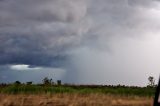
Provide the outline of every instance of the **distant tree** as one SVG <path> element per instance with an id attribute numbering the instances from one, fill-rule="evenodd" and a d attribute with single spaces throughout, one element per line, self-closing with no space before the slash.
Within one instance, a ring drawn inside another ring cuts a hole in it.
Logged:
<path id="1" fill-rule="evenodd" d="M 28 85 L 32 85 L 32 81 L 28 82 L 25 83 Z"/>
<path id="2" fill-rule="evenodd" d="M 45 77 L 42 81 L 44 85 L 51 85 L 52 83 L 52 79 L 50 79 L 47 77 Z"/>
<path id="3" fill-rule="evenodd" d="M 20 85 L 22 83 L 19 81 L 15 81 L 14 84 L 16 85 Z"/>
<path id="4" fill-rule="evenodd" d="M 61 80 L 57 80 L 57 85 L 61 85 Z"/>
<path id="5" fill-rule="evenodd" d="M 149 83 L 148 84 L 149 87 L 154 87 L 155 85 L 155 80 L 153 76 L 149 76 L 148 79 Z"/>

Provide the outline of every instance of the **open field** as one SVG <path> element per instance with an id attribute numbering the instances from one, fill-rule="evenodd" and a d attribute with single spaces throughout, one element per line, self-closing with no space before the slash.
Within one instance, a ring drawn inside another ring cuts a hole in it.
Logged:
<path id="1" fill-rule="evenodd" d="M 88 94 L 84 94 L 72 93 L 74 94 L 66 93 L 58 93 L 58 94 L 51 95 L 53 94 L 40 94 L 35 95 L 19 94 L 13 95 L 1 94 L 0 97 L 0 106 L 152 106 L 152 103 L 153 99 L 149 97 L 128 96 L 123 96 L 104 94 L 97 94 L 99 93 L 93 94 L 94 93 Z"/>
<path id="2" fill-rule="evenodd" d="M 1 85 L 0 88 L 0 106 L 152 106 L 153 102 L 153 97 L 155 92 L 155 88 L 149 87 L 137 87 L 117 86 L 111 86 L 85 85 L 37 85 L 15 84 L 12 84 L 8 85 Z"/>
<path id="3" fill-rule="evenodd" d="M 9 94 L 44 94 L 49 93 L 53 94 L 60 93 L 75 93 L 88 94 L 93 93 L 110 94 L 130 96 L 138 96 L 153 97 L 155 93 L 155 88 L 151 87 L 137 87 L 119 86 L 107 86 L 89 85 L 59 85 L 61 86 L 55 85 L 24 85 L 26 84 L 17 85 L 11 84 L 13 85 L 0 86 L 0 93 Z"/>

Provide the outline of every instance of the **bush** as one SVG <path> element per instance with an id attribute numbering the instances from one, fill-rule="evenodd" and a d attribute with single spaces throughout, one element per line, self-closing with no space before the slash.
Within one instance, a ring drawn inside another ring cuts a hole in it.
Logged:
<path id="1" fill-rule="evenodd" d="M 44 85 L 52 85 L 52 79 L 50 79 L 47 77 L 45 77 L 42 81 Z"/>

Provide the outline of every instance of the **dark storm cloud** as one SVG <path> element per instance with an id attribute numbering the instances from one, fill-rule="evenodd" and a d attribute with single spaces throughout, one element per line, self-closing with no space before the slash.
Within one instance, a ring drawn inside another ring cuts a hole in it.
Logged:
<path id="1" fill-rule="evenodd" d="M 67 1 L 63 0 L 26 0 L 12 0 L 14 1 L 6 0 L 2 0 L 0 4 L 0 54 L 1 52 L 0 60 L 0 64 L 21 64 L 40 65 L 55 66 L 55 64 L 60 64 L 59 62 L 65 61 L 65 51 L 75 45 L 79 44 L 81 39 L 81 35 L 85 32 L 86 28 L 85 22 L 86 6 L 87 6 L 86 1 L 72 0 Z"/>
<path id="2" fill-rule="evenodd" d="M 107 38 L 124 32 L 121 30 L 124 28 L 137 26 L 134 21 L 138 21 L 132 16 L 136 15 L 136 6 L 141 4 L 147 6 L 152 3 L 148 0 L 149 1 L 140 0 L 142 1 L 132 0 L 101 0 L 97 2 L 96 0 L 92 0 L 88 1 L 82 0 L 81 1 L 77 0 L 41 0 L 2 0 L 0 4 L 0 51 L 1 55 L 0 64 L 8 64 L 19 63 L 39 65 L 45 64 L 51 65 L 52 61 L 57 61 L 58 57 L 65 57 L 64 54 L 74 47 L 82 44 L 83 43 L 87 45 L 97 46 L 97 41 L 93 41 L 103 37 Z M 115 33 L 115 30 L 119 31 L 121 33 Z M 92 27 L 89 27 L 91 23 Z M 96 42 L 93 45 L 92 42 Z M 100 40 L 98 43 L 102 41 Z"/>
<path id="3" fill-rule="evenodd" d="M 106 80 L 106 75 L 110 82 L 114 82 L 115 72 L 118 81 L 125 81 L 125 75 L 118 74 L 123 72 L 127 73 L 127 70 L 131 70 L 132 75 L 137 76 L 134 73 L 134 67 L 139 67 L 137 72 L 144 68 L 146 65 L 140 64 L 142 66 L 132 64 L 132 57 L 135 57 L 134 60 L 138 64 L 139 60 L 135 60 L 136 56 L 135 53 L 129 53 L 132 49 L 137 53 L 136 55 L 143 54 L 143 48 L 139 49 L 139 45 L 144 46 L 141 42 L 139 44 L 139 39 L 144 39 L 144 36 L 148 36 L 148 34 L 152 34 L 154 37 L 158 33 L 160 27 L 159 18 L 159 6 L 160 4 L 158 0 L 0 0 L 0 64 L 5 65 L 26 64 L 34 67 L 38 66 L 47 67 L 61 67 L 67 71 L 63 80 L 70 82 L 74 81 L 77 82 L 85 82 L 85 80 L 89 82 L 97 82 L 97 80 L 103 82 Z M 123 61 L 122 57 L 126 58 L 126 64 L 130 64 L 127 67 Z M 141 63 L 145 62 L 145 58 L 141 58 Z M 126 78 L 133 78 L 128 73 Z M 132 40 L 136 40 L 133 44 Z M 130 41 L 127 39 L 133 39 Z M 139 52 L 136 51 L 137 48 Z"/>

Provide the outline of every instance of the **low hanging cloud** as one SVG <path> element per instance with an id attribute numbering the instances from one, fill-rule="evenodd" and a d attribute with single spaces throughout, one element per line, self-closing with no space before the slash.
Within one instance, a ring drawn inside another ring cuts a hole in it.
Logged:
<path id="1" fill-rule="evenodd" d="M 28 65 L 21 64 L 19 65 L 14 65 L 10 66 L 10 69 L 15 70 L 23 71 L 22 70 L 24 71 L 33 70 L 40 70 L 42 68 L 40 67 L 31 67 Z"/>
<path id="2" fill-rule="evenodd" d="M 118 84 L 116 83 L 138 83 L 138 80 L 144 81 L 146 74 L 148 75 L 151 71 L 149 68 L 146 73 L 140 72 L 139 79 L 134 82 L 132 75 L 136 76 L 133 69 L 136 66 L 135 70 L 145 70 L 145 64 L 138 65 L 138 59 L 134 60 L 131 56 L 135 57 L 143 57 L 143 54 L 150 49 L 155 52 L 159 53 L 157 48 L 152 49 L 156 45 L 147 42 L 149 42 L 148 38 L 154 39 L 159 38 L 160 18 L 160 4 L 158 0 L 86 0 L 17 0 L 0 0 L 0 62 L 1 68 L 9 64 L 11 71 L 18 67 L 15 65 L 28 65 L 24 67 L 26 70 L 29 66 L 38 67 L 44 67 L 59 68 L 67 71 L 63 79 L 67 82 L 73 82 L 71 81 L 82 83 L 105 83 L 107 79 L 109 83 Z M 154 60 L 157 55 L 149 51 L 146 57 L 148 59 L 146 64 L 154 64 L 150 60 L 151 56 Z M 141 58 L 141 64 L 147 60 L 145 58 Z M 149 47 L 145 49 L 144 45 L 148 45 Z M 156 73 L 159 68 L 155 66 Z M 126 81 L 127 78 L 131 78 L 129 82 Z M 137 52 L 139 53 L 130 53 L 130 51 Z M 127 73 L 119 76 L 122 72 Z M 155 60 L 155 65 L 159 61 Z M 141 75 L 144 79 L 140 80 Z M 131 62 L 135 60 L 135 64 Z M 128 63 L 128 67 L 124 65 Z M 114 77 L 118 78 L 115 81 Z"/>

